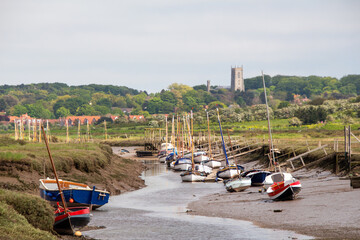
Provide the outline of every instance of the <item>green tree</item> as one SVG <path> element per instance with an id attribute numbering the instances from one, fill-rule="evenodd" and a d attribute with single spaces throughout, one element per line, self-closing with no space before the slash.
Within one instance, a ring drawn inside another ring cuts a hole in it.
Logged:
<path id="1" fill-rule="evenodd" d="M 109 110 L 112 106 L 112 103 L 110 99 L 106 98 L 102 98 L 96 102 L 96 105 L 103 106 L 107 107 Z"/>
<path id="2" fill-rule="evenodd" d="M 12 112 L 11 110 L 11 115 L 18 116 L 20 116 L 27 113 L 28 111 L 28 110 L 25 106 L 21 105 L 16 105 L 15 107 L 14 105 Z"/>
<path id="3" fill-rule="evenodd" d="M 65 117 L 69 116 L 70 115 L 70 111 L 66 108 L 64 107 L 60 107 L 56 112 L 55 114 L 56 118 Z"/>
<path id="4" fill-rule="evenodd" d="M 290 104 L 288 101 L 281 101 L 278 107 L 278 109 L 280 109 L 288 107 Z"/>
<path id="5" fill-rule="evenodd" d="M 76 111 L 76 115 L 78 116 L 82 116 L 84 115 L 89 116 L 94 115 L 95 111 L 96 112 L 94 108 L 90 105 L 89 104 L 86 104 L 79 106 Z"/>

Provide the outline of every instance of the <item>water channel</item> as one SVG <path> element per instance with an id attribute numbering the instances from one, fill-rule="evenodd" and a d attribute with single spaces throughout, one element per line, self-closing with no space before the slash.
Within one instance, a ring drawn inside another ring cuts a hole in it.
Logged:
<path id="1" fill-rule="evenodd" d="M 211 217 L 193 216 L 186 213 L 188 203 L 206 195 L 226 191 L 222 183 L 182 183 L 178 172 L 173 172 L 169 170 L 163 165 L 156 163 L 146 163 L 149 169 L 142 174 L 147 187 L 136 191 L 126 193 L 116 196 L 111 196 L 109 203 L 97 210 L 92 212 L 93 216 L 89 226 L 105 226 L 106 228 L 83 232 L 84 235 L 97 239 L 311 239 L 313 238 L 288 231 L 276 230 L 257 227 L 250 222 L 223 218 Z"/>

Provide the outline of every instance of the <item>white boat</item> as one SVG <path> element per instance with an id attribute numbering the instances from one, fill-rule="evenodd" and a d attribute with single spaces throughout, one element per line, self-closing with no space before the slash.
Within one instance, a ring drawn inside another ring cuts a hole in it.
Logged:
<path id="1" fill-rule="evenodd" d="M 226 186 L 227 191 L 232 192 L 238 192 L 243 191 L 251 186 L 251 179 L 246 177 L 242 178 L 235 178 L 230 180 L 225 183 L 225 188 Z"/>
<path id="2" fill-rule="evenodd" d="M 229 178 L 233 178 L 240 175 L 241 171 L 243 171 L 244 168 L 243 167 L 239 165 L 232 164 L 226 167 L 220 168 L 217 173 L 217 178 L 221 178 L 225 179 Z"/>
<path id="3" fill-rule="evenodd" d="M 177 160 L 176 160 L 174 164 L 174 168 L 173 169 L 177 171 L 186 171 L 190 168 L 192 167 L 192 163 L 191 159 L 185 158 L 181 158 Z"/>
<path id="4" fill-rule="evenodd" d="M 204 161 L 204 165 L 205 165 L 212 168 L 220 168 L 222 166 L 222 162 L 220 160 L 208 159 L 210 160 L 206 160 Z"/>
<path id="5" fill-rule="evenodd" d="M 180 175 L 181 177 L 183 182 L 200 182 L 205 180 L 206 176 L 205 174 L 202 174 L 198 172 L 194 171 L 195 172 L 191 171 L 186 171 L 188 172 L 185 172 Z"/>
<path id="6" fill-rule="evenodd" d="M 200 173 L 205 173 L 207 175 L 211 173 L 213 171 L 212 168 L 209 167 L 202 164 L 196 164 L 195 167 L 195 171 L 202 172 Z"/>
<path id="7" fill-rule="evenodd" d="M 195 163 L 199 163 L 203 161 L 208 160 L 209 158 L 206 153 L 207 152 L 201 151 L 203 152 L 198 152 L 194 153 L 194 161 Z"/>
<path id="8" fill-rule="evenodd" d="M 165 163 L 166 161 L 166 159 L 167 155 L 161 155 L 163 156 L 159 156 L 159 162 L 161 163 Z"/>
<path id="9" fill-rule="evenodd" d="M 267 189 L 272 185 L 275 183 L 284 181 L 289 182 L 293 182 L 295 178 L 289 173 L 288 173 L 276 172 L 278 173 L 274 173 L 267 176 L 266 177 L 263 183 L 264 184 L 264 188 Z"/>
<path id="10" fill-rule="evenodd" d="M 267 191 L 267 193 L 270 199 L 275 200 L 290 200 L 294 199 L 301 190 L 301 185 L 300 181 L 296 180 L 290 173 L 283 173 L 280 172 L 269 175 L 265 180 L 263 185 L 268 186 Z M 271 184 L 270 186 L 268 185 Z"/>

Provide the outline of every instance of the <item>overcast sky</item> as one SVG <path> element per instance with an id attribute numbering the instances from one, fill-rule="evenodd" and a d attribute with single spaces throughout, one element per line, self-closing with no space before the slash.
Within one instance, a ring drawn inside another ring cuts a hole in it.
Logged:
<path id="1" fill-rule="evenodd" d="M 236 65 L 243 65 L 245 79 L 260 75 L 261 71 L 272 76 L 277 74 L 305 76 L 314 75 L 340 78 L 347 74 L 360 74 L 360 0 L 305 0 L 301 1 L 277 0 L 131 0 L 127 1 L 115 0 L 56 0 L 30 1 L 0 0 L 0 85 L 45 82 L 62 82 L 71 85 L 78 85 L 94 83 L 125 86 L 150 92 L 157 92 L 175 82 L 192 86 L 202 84 L 211 79 L 211 85 L 230 86 L 230 67 Z"/>

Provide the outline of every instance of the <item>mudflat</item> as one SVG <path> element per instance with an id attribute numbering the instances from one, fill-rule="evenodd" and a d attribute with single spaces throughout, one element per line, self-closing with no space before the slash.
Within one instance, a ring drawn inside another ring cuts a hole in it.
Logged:
<path id="1" fill-rule="evenodd" d="M 215 194 L 209 195 L 189 204 L 188 208 L 193 210 L 188 214 L 238 219 L 250 221 L 259 226 L 269 228 L 291 230 L 303 234 L 319 238 L 344 239 L 360 239 L 360 189 L 351 189 L 349 180 L 340 180 L 340 178 L 328 172 L 317 170 L 304 170 L 293 173 L 293 176 L 301 180 L 302 188 L 297 199 L 288 201 L 271 201 L 265 192 L 259 193 L 260 187 L 252 187 L 242 192 L 234 193 L 230 193 L 225 190 Z"/>

